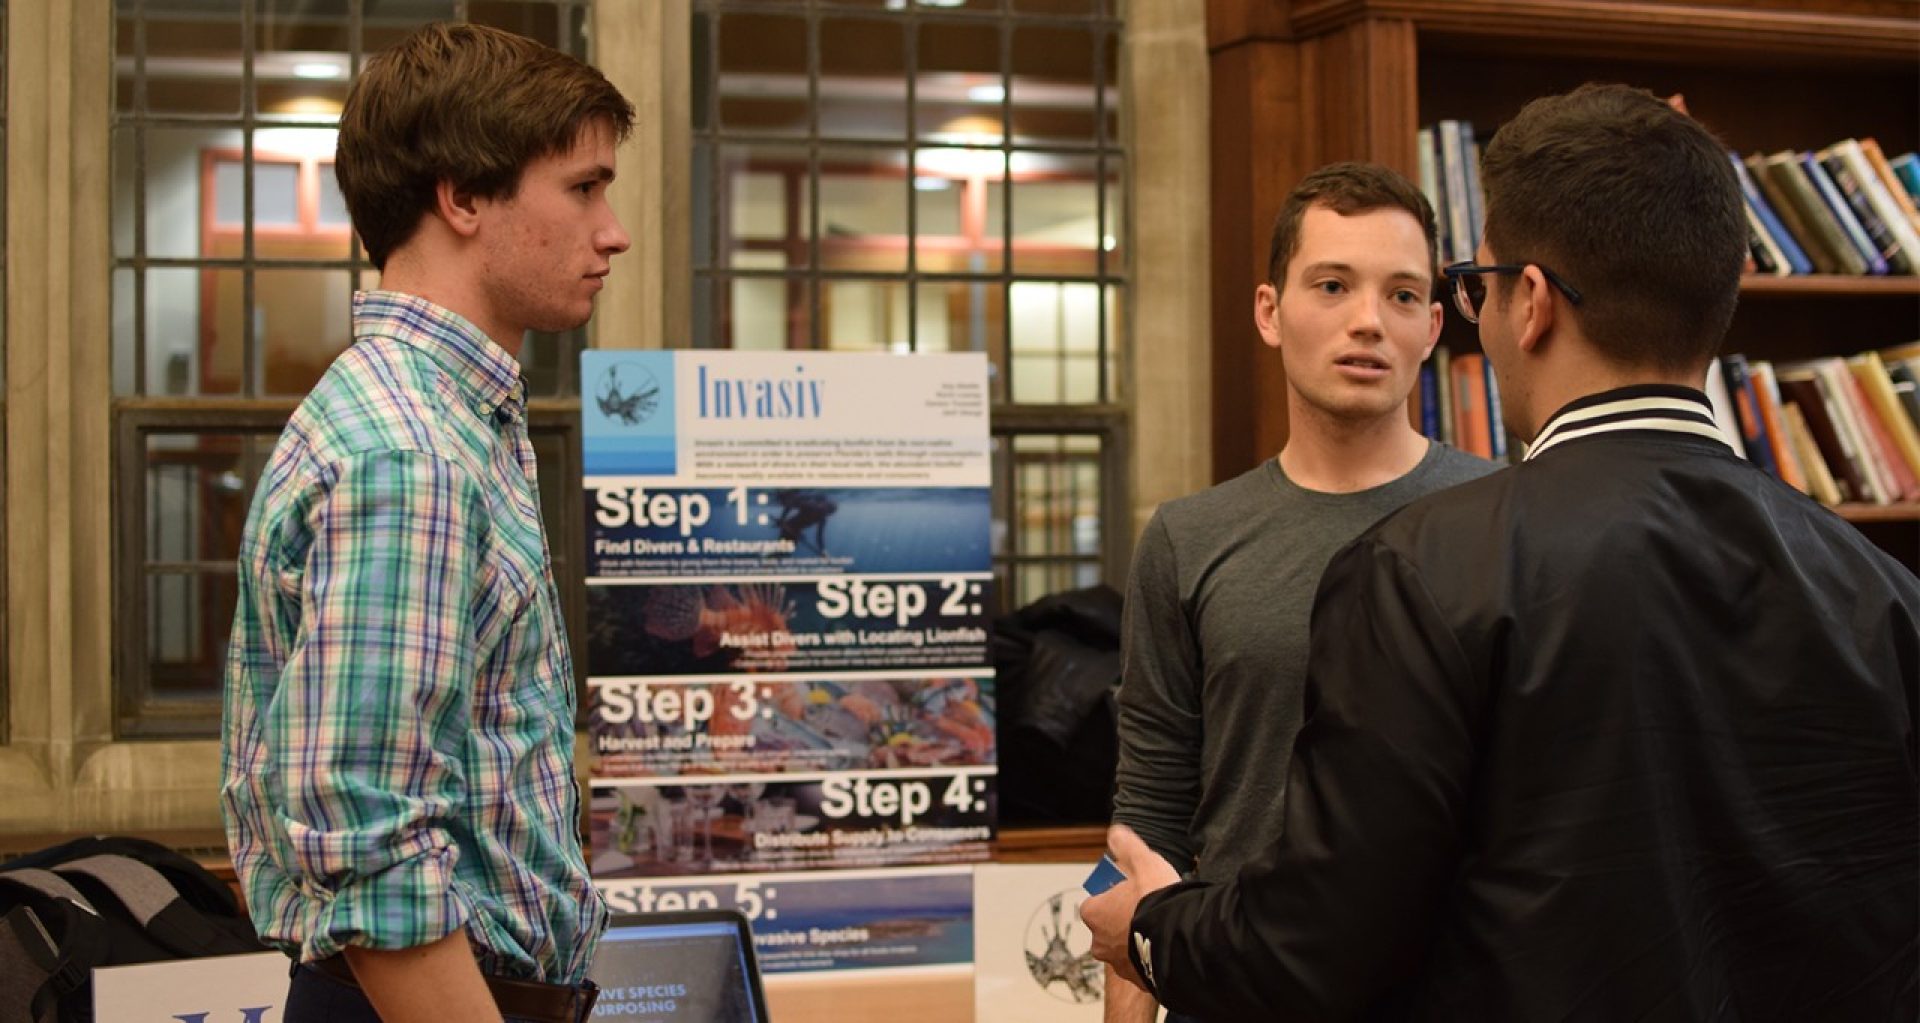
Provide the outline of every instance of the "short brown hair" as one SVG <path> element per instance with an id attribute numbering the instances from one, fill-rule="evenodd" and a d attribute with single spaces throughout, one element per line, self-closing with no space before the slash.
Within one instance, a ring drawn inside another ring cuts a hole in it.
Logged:
<path id="1" fill-rule="evenodd" d="M 1535 99 L 1495 134 L 1485 148 L 1481 172 L 1487 198 L 1486 243 L 1500 263 L 1537 263 L 1552 269 L 1582 293 L 1574 314 L 1589 342 L 1617 363 L 1672 371 L 1697 369 L 1716 353 L 1734 312 L 1748 239 L 1741 192 L 1726 149 L 1703 126 L 1647 91 L 1620 85 L 1585 85 L 1567 94 Z M 1495 280 L 1493 288 L 1512 288 L 1511 280 Z"/>
<path id="2" fill-rule="evenodd" d="M 383 269 L 388 256 L 412 237 L 422 217 L 433 207 L 435 186 L 448 180 L 466 192 L 497 199 L 513 195 L 528 162 L 571 149 L 588 123 L 605 123 L 622 142 L 631 130 L 634 108 L 598 70 L 542 44 L 501 30 L 467 24 L 430 24 L 369 60 L 348 96 L 342 114 L 335 171 L 355 229 L 374 267 Z"/>
<path id="3" fill-rule="evenodd" d="M 1298 248 L 1301 226 L 1306 211 L 1313 206 L 1324 206 L 1345 217 L 1380 209 L 1397 209 L 1407 212 L 1419 223 L 1426 239 L 1430 281 L 1437 267 L 1437 225 L 1432 207 L 1420 189 L 1401 175 L 1376 163 L 1342 162 L 1325 165 L 1306 176 L 1288 196 L 1271 230 L 1267 279 L 1278 290 L 1283 290 L 1286 269 Z"/>

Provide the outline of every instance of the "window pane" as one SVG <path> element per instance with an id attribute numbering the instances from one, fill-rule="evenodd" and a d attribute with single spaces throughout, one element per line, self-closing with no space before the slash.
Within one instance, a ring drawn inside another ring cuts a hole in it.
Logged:
<path id="1" fill-rule="evenodd" d="M 1099 37 L 1090 31 L 1048 25 L 1016 27 L 1012 42 L 1013 137 L 1017 145 L 1039 142 L 1091 143 L 1097 132 L 1094 89 L 1095 75 L 1094 63 Z"/>
<path id="2" fill-rule="evenodd" d="M 805 283 L 783 278 L 735 278 L 730 288 L 732 347 L 743 350 L 776 350 L 788 348 L 792 335 L 790 317 L 803 308 Z M 802 336 L 806 329 L 802 320 Z"/>
<path id="3" fill-rule="evenodd" d="M 151 692 L 159 697 L 216 696 L 220 693 L 221 663 L 236 601 L 235 583 L 231 573 L 216 575 L 205 573 L 160 573 L 147 577 L 148 670 Z"/>
<path id="4" fill-rule="evenodd" d="M 906 127 L 905 90 L 900 86 L 906 74 L 905 23 L 899 20 L 827 19 L 820 23 L 819 133 L 823 138 L 904 139 Z"/>
<path id="5" fill-rule="evenodd" d="M 241 70 L 237 57 L 242 45 L 241 28 L 238 17 L 205 17 L 189 12 L 173 13 L 149 3 L 145 29 L 145 110 L 155 113 L 239 116 L 242 107 Z M 136 78 L 137 60 L 137 28 L 130 4 L 122 2 L 116 27 L 116 109 L 127 114 L 140 109 Z"/>
<path id="6" fill-rule="evenodd" d="M 202 204 L 208 194 L 218 195 L 209 179 L 212 160 L 223 155 L 238 159 L 244 142 L 238 128 L 149 128 L 145 131 L 144 188 L 146 207 L 146 256 L 197 258 L 203 255 Z M 130 150 L 128 162 L 115 166 L 116 179 L 114 217 L 116 222 L 133 217 L 132 189 L 136 187 L 134 159 L 137 155 Z"/>
<path id="7" fill-rule="evenodd" d="M 999 145 L 1004 135 L 1002 107 L 1005 95 L 1001 50 L 1001 30 L 993 25 L 928 22 L 920 27 L 916 92 L 916 130 L 921 139 L 965 145 Z"/>
<path id="8" fill-rule="evenodd" d="M 753 265 L 753 253 L 778 253 L 786 265 L 807 266 L 810 259 L 810 195 L 806 150 L 777 147 L 734 147 L 725 151 L 724 201 L 720 206 L 724 219 L 721 235 L 730 241 L 721 255 L 722 265 Z M 695 219 L 701 219 L 705 202 L 696 204 Z"/>
<path id="9" fill-rule="evenodd" d="M 145 270 L 143 301 L 145 305 L 144 366 L 134 367 L 141 393 L 152 395 L 203 395 L 240 393 L 243 383 L 242 336 L 238 300 L 231 304 L 228 317 L 202 317 L 210 309 L 218 312 L 220 305 L 206 303 L 209 293 L 202 288 L 219 286 L 212 273 L 192 269 L 163 268 Z M 230 291 L 238 296 L 238 271 L 227 271 L 235 276 Z"/>
<path id="10" fill-rule="evenodd" d="M 255 331 L 264 378 L 264 395 L 302 396 L 311 389 L 335 357 L 351 343 L 350 300 L 353 277 L 346 271 L 317 269 L 261 269 L 255 271 Z"/>
<path id="11" fill-rule="evenodd" d="M 1102 400 L 1101 378 L 1100 288 L 1094 284 L 1017 282 L 1010 286 L 1013 332 L 1011 373 L 1011 400 L 1022 403 L 1095 403 Z"/>
<path id="12" fill-rule="evenodd" d="M 903 284 L 884 282 L 838 280 L 823 282 L 821 286 L 823 348 L 840 351 L 905 351 L 907 344 L 905 320 L 906 290 Z"/>
<path id="13" fill-rule="evenodd" d="M 730 13 L 719 19 L 720 129 L 732 133 L 805 135 L 809 129 L 808 106 L 807 22 L 802 18 Z"/>
<path id="14" fill-rule="evenodd" d="M 1100 211 L 1092 158 L 1016 153 L 1012 211 L 1014 269 L 1019 273 L 1091 274 L 1097 271 L 1096 253 L 1103 241 L 1098 218 Z"/>
<path id="15" fill-rule="evenodd" d="M 529 397 L 559 397 L 573 394 L 577 384 L 578 354 L 586 345 L 586 330 L 585 326 L 568 331 L 556 333 L 531 331 L 525 335 L 519 357 Z"/>
<path id="16" fill-rule="evenodd" d="M 296 164 L 272 162 L 256 162 L 254 166 L 254 221 L 257 227 L 300 227 L 300 167 Z M 221 194 L 216 226 L 242 226 L 244 219 L 239 196 L 231 197 L 232 216 L 228 217 L 229 196 Z M 228 164 L 235 171 L 239 170 L 238 164 Z M 216 188 L 220 187 L 219 178 L 216 174 Z M 233 184 L 238 185 L 237 172 Z"/>
<path id="17" fill-rule="evenodd" d="M 319 227 L 351 231 L 351 221 L 344 197 L 340 190 L 333 163 L 324 161 L 317 166 L 318 198 L 317 223 Z"/>
<path id="18" fill-rule="evenodd" d="M 923 282 L 918 289 L 918 307 L 915 314 L 917 348 L 924 351 L 973 351 L 988 352 L 991 364 L 1004 361 L 1003 310 L 1003 286 L 996 280 L 948 282 Z"/>
<path id="19" fill-rule="evenodd" d="M 150 565 L 236 561 L 246 508 L 258 466 L 246 463 L 245 436 L 212 432 L 206 434 L 150 434 L 147 438 L 147 492 L 149 519 L 145 558 Z"/>
<path id="20" fill-rule="evenodd" d="M 907 205 L 910 192 L 905 172 L 906 158 L 902 150 L 842 150 L 822 153 L 819 176 L 819 228 L 822 270 L 906 271 Z"/>
<path id="21" fill-rule="evenodd" d="M 1097 15 L 1102 13 L 1102 0 L 1011 0 L 1013 10 L 1018 13 L 1034 13 L 1065 16 L 1070 15 Z"/>
<path id="22" fill-rule="evenodd" d="M 1004 222 L 997 217 L 994 197 L 1003 187 L 1006 156 L 1000 149 L 928 148 L 916 152 L 915 194 L 919 218 L 916 255 L 920 271 L 939 273 L 986 273 L 1001 270 L 1005 247 Z"/>

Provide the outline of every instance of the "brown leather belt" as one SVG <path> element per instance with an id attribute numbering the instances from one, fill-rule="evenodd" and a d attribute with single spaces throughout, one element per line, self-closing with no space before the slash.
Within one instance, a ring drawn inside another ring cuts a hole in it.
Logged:
<path id="1" fill-rule="evenodd" d="M 483 974 L 483 978 L 501 1014 L 507 1017 L 516 1017 L 553 1023 L 580 1023 L 589 1017 L 599 991 L 591 981 L 574 986 L 508 978 Z M 359 984 L 344 956 L 336 956 L 305 963 L 331 979 L 358 988 Z"/>

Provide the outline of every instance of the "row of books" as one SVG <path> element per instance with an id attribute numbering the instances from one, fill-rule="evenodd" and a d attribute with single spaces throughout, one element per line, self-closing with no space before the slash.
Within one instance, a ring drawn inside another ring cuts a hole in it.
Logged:
<path id="1" fill-rule="evenodd" d="M 1442 120 L 1431 126 L 1418 129 L 1418 161 L 1419 185 L 1434 209 L 1438 228 L 1438 250 L 1442 264 L 1474 259 L 1484 224 L 1484 195 L 1479 180 L 1480 151 L 1471 123 L 1457 120 Z"/>
<path id="2" fill-rule="evenodd" d="M 1880 504 L 1920 501 L 1920 341 L 1852 356 L 1774 363 L 1733 354 L 1722 357 L 1709 373 L 1708 388 L 1731 444 L 1757 465 L 1827 505 L 1849 502 Z"/>
<path id="3" fill-rule="evenodd" d="M 1817 151 L 1783 151 L 1767 155 L 1729 154 L 1746 196 L 1753 272 L 1780 276 L 1799 274 L 1906 275 L 1920 274 L 1920 158 L 1912 152 L 1888 159 L 1874 138 L 1844 139 Z"/>
<path id="4" fill-rule="evenodd" d="M 1488 459 L 1507 461 L 1509 452 L 1509 440 L 1503 424 L 1499 391 L 1491 364 L 1478 352 L 1453 353 L 1439 345 L 1420 369 L 1418 385 L 1418 409 L 1421 432 L 1427 437 Z"/>

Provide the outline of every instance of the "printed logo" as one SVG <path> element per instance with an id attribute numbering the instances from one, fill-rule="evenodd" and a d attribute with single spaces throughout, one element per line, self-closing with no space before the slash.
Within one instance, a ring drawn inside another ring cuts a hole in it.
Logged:
<path id="1" fill-rule="evenodd" d="M 636 362 L 622 361 L 609 365 L 597 384 L 595 394 L 600 412 L 607 418 L 630 427 L 645 424 L 660 407 L 661 388 L 651 371 Z"/>
<path id="2" fill-rule="evenodd" d="M 1070 889 L 1047 897 L 1035 910 L 1028 923 L 1024 942 L 1029 973 L 1036 984 L 1056 999 L 1076 1004 L 1097 1003 L 1103 996 L 1104 966 L 1091 954 L 1092 932 L 1079 921 L 1078 906 L 1086 895 L 1078 889 Z"/>
<path id="3" fill-rule="evenodd" d="M 1140 969 L 1144 978 L 1150 987 L 1157 987 L 1157 983 L 1154 977 L 1150 941 L 1143 933 L 1135 932 L 1133 937 Z"/>

